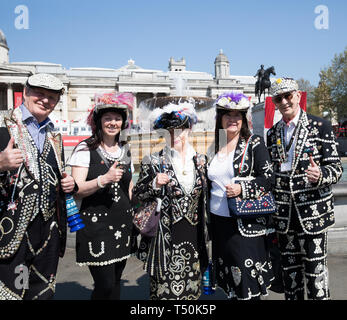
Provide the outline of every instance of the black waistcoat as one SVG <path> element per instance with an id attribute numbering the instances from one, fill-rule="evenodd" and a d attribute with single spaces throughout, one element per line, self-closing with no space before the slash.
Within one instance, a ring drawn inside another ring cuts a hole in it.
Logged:
<path id="1" fill-rule="evenodd" d="M 0 258 L 9 258 L 16 252 L 22 240 L 29 223 L 37 217 L 42 217 L 46 221 L 55 216 L 58 208 L 57 197 L 57 190 L 60 178 L 60 171 L 57 162 L 56 156 L 52 146 L 47 137 L 44 144 L 43 152 L 40 154 L 34 142 L 29 135 L 28 132 L 24 132 L 23 137 L 25 140 L 28 161 L 26 165 L 22 165 L 19 169 L 8 172 L 2 176 L 0 186 L 1 193 L 0 210 Z M 1 146 L 2 149 L 6 146 L 9 140 L 9 136 L 5 128 L 1 128 L 0 134 Z M 59 209 L 60 214 L 65 214 L 60 202 Z"/>
<path id="2" fill-rule="evenodd" d="M 81 216 L 85 225 L 84 229 L 78 231 L 76 240 L 77 262 L 81 265 L 103 265 L 113 263 L 127 258 L 130 254 L 131 244 L 132 222 L 133 213 L 129 198 L 129 186 L 132 177 L 130 163 L 130 152 L 127 145 L 122 148 L 121 156 L 116 160 L 122 167 L 124 171 L 122 178 L 119 183 L 113 183 L 106 186 L 105 188 L 99 189 L 93 194 L 83 199 L 80 210 Z M 105 162 L 100 156 L 97 151 L 93 150 L 90 153 L 90 165 L 86 181 L 95 179 L 100 175 L 106 174 L 109 169 Z M 109 164 L 112 165 L 116 159 L 108 158 Z"/>

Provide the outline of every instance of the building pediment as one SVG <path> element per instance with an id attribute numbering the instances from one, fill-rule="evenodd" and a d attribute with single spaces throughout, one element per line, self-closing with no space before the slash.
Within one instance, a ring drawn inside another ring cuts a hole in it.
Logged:
<path id="1" fill-rule="evenodd" d="M 0 76 L 24 76 L 28 77 L 28 76 L 32 75 L 32 73 L 31 71 L 27 71 L 22 69 L 18 69 L 7 65 L 0 65 Z"/>

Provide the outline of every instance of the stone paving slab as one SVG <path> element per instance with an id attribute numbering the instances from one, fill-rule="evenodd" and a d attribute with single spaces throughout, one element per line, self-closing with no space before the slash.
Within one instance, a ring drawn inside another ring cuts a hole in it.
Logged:
<path id="1" fill-rule="evenodd" d="M 55 300 L 89 300 L 93 286 L 93 281 L 87 266 L 80 267 L 75 262 L 75 250 L 71 248 L 67 248 L 65 256 L 60 261 L 58 268 Z M 142 264 L 136 257 L 130 257 L 127 262 L 122 278 L 121 300 L 148 300 L 149 296 L 149 278 L 142 268 Z M 330 277 L 330 287 L 331 295 L 333 300 L 347 300 L 347 255 L 328 255 L 328 265 Z M 200 300 L 227 300 L 225 295 L 221 289 L 217 289 L 216 294 L 209 296 L 202 295 Z M 283 295 L 270 291 L 270 295 L 264 300 L 284 300 Z"/>

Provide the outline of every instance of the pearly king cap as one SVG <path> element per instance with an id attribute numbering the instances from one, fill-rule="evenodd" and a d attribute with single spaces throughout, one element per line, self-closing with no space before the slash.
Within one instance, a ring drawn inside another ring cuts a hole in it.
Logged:
<path id="1" fill-rule="evenodd" d="M 230 111 L 234 110 L 247 112 L 250 106 L 250 102 L 249 97 L 241 93 L 233 92 L 227 92 L 229 93 L 224 93 L 217 98 L 214 104 L 217 110 L 225 110 Z"/>
<path id="2" fill-rule="evenodd" d="M 37 87 L 58 92 L 61 94 L 65 93 L 64 92 L 64 86 L 61 80 L 54 76 L 50 74 L 40 73 L 30 76 L 27 80 L 26 85 L 33 87 Z"/>
<path id="3" fill-rule="evenodd" d="M 299 90 L 298 89 L 298 85 L 296 81 L 294 79 L 290 78 L 278 78 L 278 79 L 274 81 L 271 85 L 270 89 L 270 93 L 273 97 L 274 96 L 288 92 L 295 91 Z"/>

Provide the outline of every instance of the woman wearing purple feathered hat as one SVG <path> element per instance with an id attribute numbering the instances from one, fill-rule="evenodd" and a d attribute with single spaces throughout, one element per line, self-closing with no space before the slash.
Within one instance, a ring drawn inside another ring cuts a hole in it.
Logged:
<path id="1" fill-rule="evenodd" d="M 250 107 L 250 99 L 241 93 L 230 92 L 223 94 L 215 100 L 216 114 L 215 139 L 214 152 L 210 155 L 208 171 L 208 177 L 211 183 L 210 195 L 211 229 L 213 249 L 213 258 L 217 285 L 222 288 L 229 298 L 241 300 L 259 299 L 261 295 L 267 295 L 273 279 L 273 273 L 266 243 L 269 230 L 269 219 L 264 217 L 260 218 L 232 218 L 229 213 L 227 198 L 232 197 L 239 197 L 243 199 L 257 198 L 270 190 L 274 181 L 273 172 L 268 152 L 262 138 L 251 134 L 248 115 Z"/>

